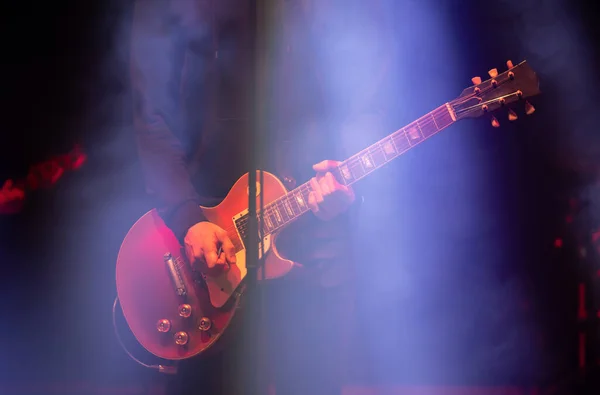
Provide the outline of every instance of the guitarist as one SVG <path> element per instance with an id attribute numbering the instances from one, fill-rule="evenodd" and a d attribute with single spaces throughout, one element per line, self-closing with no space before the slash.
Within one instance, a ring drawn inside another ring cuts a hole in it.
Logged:
<path id="1" fill-rule="evenodd" d="M 282 20 L 275 34 L 281 38 L 274 62 L 279 89 L 269 103 L 272 129 L 262 168 L 279 176 L 291 188 L 297 180 L 310 180 L 312 191 L 309 204 L 312 211 L 294 223 L 279 237 L 278 248 L 286 257 L 314 270 L 309 280 L 293 281 L 283 278 L 266 283 L 269 300 L 267 346 L 270 376 L 278 394 L 340 394 L 347 355 L 348 328 L 352 327 L 352 264 L 350 246 L 353 212 L 357 200 L 352 189 L 339 184 L 329 171 L 337 162 L 323 159 L 344 158 L 344 145 L 339 141 L 348 141 L 351 137 L 334 131 L 349 131 L 358 122 L 377 117 L 373 111 L 386 58 L 377 1 L 282 1 L 280 5 Z M 257 147 L 248 141 L 247 100 L 252 75 L 245 71 L 253 60 L 247 19 L 252 13 L 246 0 L 136 0 L 134 13 L 131 54 L 131 74 L 134 99 L 134 124 L 140 156 L 148 191 L 153 195 L 165 221 L 184 246 L 189 260 L 209 276 L 236 264 L 233 246 L 223 230 L 205 219 L 198 205 L 213 206 L 224 198 L 235 181 L 248 170 L 248 151 Z M 170 385 L 169 394 L 232 394 L 240 378 L 230 367 L 236 351 L 234 338 L 223 352 L 183 363 L 176 378 Z M 341 30 L 352 25 L 352 36 Z M 224 247 L 218 256 L 218 246 Z"/>

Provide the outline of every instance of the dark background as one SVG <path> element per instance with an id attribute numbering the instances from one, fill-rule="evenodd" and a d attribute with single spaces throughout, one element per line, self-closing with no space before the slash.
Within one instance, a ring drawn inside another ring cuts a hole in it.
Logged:
<path id="1" fill-rule="evenodd" d="M 382 383 L 493 385 L 553 383 L 569 377 L 576 367 L 576 303 L 577 265 L 567 249 L 558 254 L 553 241 L 569 232 L 564 223 L 570 196 L 579 196 L 600 156 L 593 112 L 597 111 L 598 39 L 596 14 L 584 2 L 498 1 L 399 1 L 396 8 L 399 45 L 409 44 L 420 50 L 401 54 L 403 66 L 396 71 L 410 81 L 399 88 L 396 106 L 399 127 L 459 94 L 474 74 L 484 77 L 492 66 L 503 70 L 505 60 L 528 60 L 541 77 L 543 95 L 533 100 L 537 113 L 512 125 L 500 118 L 502 129 L 493 129 L 484 119 L 452 128 L 364 183 L 366 213 L 378 211 L 364 228 L 364 249 L 358 252 L 378 263 L 379 274 L 368 275 L 363 292 L 378 288 L 377 298 L 364 298 L 360 308 L 367 334 L 377 328 L 378 343 L 372 339 L 357 347 L 357 383 Z M 0 180 L 25 177 L 30 165 L 67 151 L 80 142 L 89 158 L 81 170 L 67 174 L 51 189 L 31 192 L 21 214 L 0 218 L 0 314 L 0 382 L 60 382 L 137 383 L 157 378 L 128 359 L 115 341 L 111 319 L 116 254 L 127 229 L 150 207 L 145 198 L 131 127 L 127 61 L 128 20 L 131 16 L 131 1 L 69 1 L 55 2 L 10 2 L 2 8 L 2 118 Z M 428 4 L 439 21 L 443 17 L 452 35 L 444 49 L 436 45 L 427 25 L 414 16 L 418 5 Z M 398 284 L 390 284 L 386 273 L 400 262 L 406 274 Z M 479 163 L 465 160 L 465 144 Z M 407 179 L 392 193 L 385 187 Z"/>

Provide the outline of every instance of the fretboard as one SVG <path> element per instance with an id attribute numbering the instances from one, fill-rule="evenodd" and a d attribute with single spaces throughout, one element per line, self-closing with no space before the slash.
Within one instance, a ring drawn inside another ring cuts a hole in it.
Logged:
<path id="1" fill-rule="evenodd" d="M 447 104 L 443 105 L 401 129 L 382 139 L 347 159 L 339 165 L 339 175 L 335 176 L 341 184 L 347 185 L 351 185 L 361 179 L 368 175 L 432 136 L 449 126 L 454 122 L 454 118 Z"/>
<path id="2" fill-rule="evenodd" d="M 340 184 L 349 186 L 368 175 L 432 136 L 454 123 L 456 120 L 448 104 L 444 104 L 431 112 L 373 144 L 342 162 L 333 173 Z M 306 182 L 280 198 L 266 205 L 264 209 L 264 230 L 266 234 L 276 231 L 299 217 L 310 210 L 308 206 L 308 197 L 311 190 L 310 184 Z"/>

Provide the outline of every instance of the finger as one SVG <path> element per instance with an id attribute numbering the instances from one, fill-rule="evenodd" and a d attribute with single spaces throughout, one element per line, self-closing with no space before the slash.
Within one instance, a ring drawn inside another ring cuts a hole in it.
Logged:
<path id="1" fill-rule="evenodd" d="M 223 270 L 223 271 L 227 271 L 230 269 L 230 265 L 228 261 L 228 258 L 224 251 L 220 251 L 220 255 L 219 253 L 218 256 L 216 263 L 216 269 L 220 271 Z"/>
<path id="2" fill-rule="evenodd" d="M 309 183 L 312 191 L 315 192 L 316 192 L 322 195 L 321 192 L 321 187 L 319 182 L 317 178 L 315 177 L 314 177 L 310 179 Z"/>
<path id="3" fill-rule="evenodd" d="M 313 177 L 310 181 L 310 184 L 312 191 L 315 204 L 320 205 L 324 200 L 322 190 L 320 185 L 316 178 Z"/>
<path id="4" fill-rule="evenodd" d="M 197 255 L 192 245 L 186 242 L 185 245 L 186 255 L 189 261 L 189 262 L 193 263 L 197 261 L 201 260 L 201 258 L 198 253 L 198 255 Z"/>
<path id="5" fill-rule="evenodd" d="M 204 254 L 204 260 L 208 269 L 213 269 L 217 266 L 218 262 L 218 258 L 216 249 L 212 249 L 209 251 L 205 251 Z"/>
<path id="6" fill-rule="evenodd" d="M 310 191 L 308 197 L 308 205 L 312 212 L 316 214 L 319 210 L 319 207 L 316 201 L 315 193 L 314 191 Z"/>
<path id="7" fill-rule="evenodd" d="M 223 253 L 222 255 L 225 257 L 226 261 L 230 264 L 235 264 L 236 262 L 235 247 L 232 242 L 230 238 L 226 235 L 224 238 L 220 240 L 222 245 Z"/>
<path id="8" fill-rule="evenodd" d="M 324 177 L 326 179 L 328 187 L 329 187 L 331 191 L 337 191 L 335 190 L 341 191 L 349 195 L 349 194 L 353 193 L 349 187 L 339 183 L 336 179 L 331 172 L 327 172 Z"/>
<path id="9" fill-rule="evenodd" d="M 324 180 L 330 191 L 334 191 L 342 188 L 338 188 L 342 185 L 339 185 L 333 176 L 332 172 L 327 172 L 324 177 Z"/>
<path id="10" fill-rule="evenodd" d="M 317 171 L 318 172 L 325 172 L 329 170 L 332 170 L 339 166 L 339 164 L 342 162 L 330 160 L 325 160 L 323 161 L 318 163 L 314 165 L 313 166 L 313 170 Z"/>
<path id="11" fill-rule="evenodd" d="M 317 201 L 317 197 L 316 193 L 320 190 L 320 187 L 316 179 L 315 177 L 311 178 L 309 182 L 312 190 L 309 192 L 308 199 L 308 205 L 312 212 L 316 214 L 319 210 L 319 207 Z"/>
<path id="12" fill-rule="evenodd" d="M 324 197 L 328 195 L 333 191 L 329 186 L 326 177 L 320 177 L 318 181 L 320 188 L 321 195 Z"/>

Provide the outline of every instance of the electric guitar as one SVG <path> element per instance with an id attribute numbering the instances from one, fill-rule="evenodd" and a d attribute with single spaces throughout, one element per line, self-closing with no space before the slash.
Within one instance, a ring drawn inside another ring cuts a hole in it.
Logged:
<path id="1" fill-rule="evenodd" d="M 248 225 L 248 174 L 244 174 L 233 186 L 225 199 L 216 207 L 201 207 L 207 219 L 227 231 L 235 247 L 237 263 L 228 271 L 217 277 L 209 277 L 196 272 L 186 260 L 184 251 L 173 233 L 165 224 L 156 210 L 152 210 L 139 219 L 129 231 L 123 242 L 118 255 L 116 270 L 117 291 L 124 317 L 135 338 L 146 350 L 158 357 L 169 360 L 182 360 L 198 355 L 213 345 L 225 331 L 236 311 L 243 292 L 246 273 L 245 247 Z M 527 115 L 533 113 L 534 107 L 525 99 L 540 93 L 537 75 L 525 61 L 515 66 L 508 60 L 508 70 L 499 74 L 496 68 L 489 71 L 490 79 L 483 81 L 478 76 L 472 79 L 473 85 L 465 89 L 457 98 L 442 105 L 420 118 L 345 160 L 333 173 L 340 184 L 351 185 L 454 123 L 464 119 L 491 116 L 493 126 L 498 127 L 499 123 L 492 113 L 504 108 L 510 121 L 517 120 L 517 115 L 509 106 L 522 100 Z M 288 191 L 276 176 L 265 172 L 262 185 L 257 185 L 257 199 L 262 193 L 264 201 L 264 273 L 259 273 L 259 279 L 269 280 L 286 275 L 300 266 L 280 255 L 276 245 L 277 235 L 287 225 L 309 211 L 308 204 L 309 182 Z"/>

